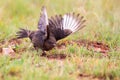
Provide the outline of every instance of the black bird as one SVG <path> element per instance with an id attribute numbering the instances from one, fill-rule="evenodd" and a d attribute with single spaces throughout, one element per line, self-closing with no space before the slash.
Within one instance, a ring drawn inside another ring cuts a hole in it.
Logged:
<path id="1" fill-rule="evenodd" d="M 21 30 L 17 32 L 17 37 L 18 39 L 23 38 L 28 38 L 26 37 L 30 38 L 31 42 L 32 42 L 35 49 L 38 49 L 39 48 L 43 50 L 43 52 L 44 54 L 44 51 L 48 51 L 55 47 L 56 46 L 56 42 L 59 40 L 64 38 L 77 31 L 83 28 L 85 25 L 84 26 L 85 20 L 82 18 L 84 17 L 79 15 L 81 14 L 69 13 L 68 13 L 62 16 L 63 15 L 55 15 L 55 16 L 48 19 L 47 12 L 45 7 L 42 7 L 41 11 L 41 15 L 38 23 L 38 29 L 35 31 L 33 31 L 25 29 L 19 29 Z"/>

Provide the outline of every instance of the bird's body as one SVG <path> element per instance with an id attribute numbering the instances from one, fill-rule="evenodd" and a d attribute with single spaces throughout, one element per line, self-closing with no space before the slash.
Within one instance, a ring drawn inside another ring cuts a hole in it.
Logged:
<path id="1" fill-rule="evenodd" d="M 38 30 L 34 31 L 27 30 L 25 29 L 21 29 L 21 30 L 17 32 L 17 38 L 24 38 L 28 37 L 30 38 L 32 43 L 33 43 L 35 49 L 38 49 L 39 48 L 43 50 L 44 51 L 48 51 L 55 47 L 56 45 L 56 43 L 57 41 L 62 39 L 68 36 L 72 33 L 76 32 L 77 31 L 85 26 L 83 23 L 86 21 L 84 19 L 83 21 L 83 16 L 81 16 L 78 14 L 73 14 L 75 13 L 70 14 L 70 13 L 63 15 L 65 16 L 57 15 L 48 19 L 47 14 L 46 8 L 44 6 L 42 9 L 40 18 L 38 24 Z"/>

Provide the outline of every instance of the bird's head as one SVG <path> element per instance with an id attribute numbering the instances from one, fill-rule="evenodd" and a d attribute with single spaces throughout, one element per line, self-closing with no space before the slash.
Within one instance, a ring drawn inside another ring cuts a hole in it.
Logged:
<path id="1" fill-rule="evenodd" d="M 32 41 L 34 45 L 34 46 L 42 48 L 44 44 L 45 39 L 47 38 L 46 33 L 38 30 L 38 31 L 35 32 L 34 37 Z"/>

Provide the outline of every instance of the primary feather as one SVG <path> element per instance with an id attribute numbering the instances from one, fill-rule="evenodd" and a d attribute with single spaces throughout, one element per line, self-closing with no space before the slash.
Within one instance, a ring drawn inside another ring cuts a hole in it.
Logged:
<path id="1" fill-rule="evenodd" d="M 83 21 L 83 16 L 78 16 L 81 14 L 76 14 L 72 13 L 74 14 L 67 13 L 69 14 L 65 14 L 63 17 L 63 27 L 64 29 L 68 29 L 72 31 L 73 32 L 75 32 L 82 28 L 84 25 L 82 24 L 86 21 L 84 19 Z"/>
<path id="2" fill-rule="evenodd" d="M 82 18 L 84 17 L 79 15 L 81 14 L 77 14 L 73 13 L 72 14 L 68 13 L 63 16 L 59 15 L 57 15 L 55 16 L 50 18 L 49 21 L 49 27 L 47 27 L 51 29 L 50 30 L 54 35 L 57 41 L 58 40 L 59 40 L 66 37 L 72 33 L 73 33 L 79 30 L 80 29 L 82 29 L 85 25 L 84 26 L 85 20 Z"/>

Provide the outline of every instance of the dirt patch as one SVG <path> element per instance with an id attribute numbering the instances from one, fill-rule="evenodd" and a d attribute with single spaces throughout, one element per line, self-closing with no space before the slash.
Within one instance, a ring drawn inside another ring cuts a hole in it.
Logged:
<path id="1" fill-rule="evenodd" d="M 23 42 L 19 39 L 14 38 L 8 41 L 10 45 L 11 44 L 21 44 Z"/>
<path id="2" fill-rule="evenodd" d="M 8 41 L 8 45 L 12 46 L 12 47 L 14 51 L 14 52 L 18 53 L 22 52 L 26 50 L 26 48 L 17 49 L 16 46 L 22 44 L 22 41 L 23 40 L 14 38 Z"/>
<path id="3" fill-rule="evenodd" d="M 22 48 L 18 49 L 13 48 L 13 49 L 16 53 L 20 53 L 27 50 L 25 49 L 27 48 Z"/>
<path id="4" fill-rule="evenodd" d="M 22 41 L 18 39 L 14 38 L 7 41 L 4 41 L 0 42 L 0 51 L 1 55 L 6 55 L 11 57 L 12 58 L 16 58 L 16 54 L 17 50 L 19 51 L 16 46 L 22 43 Z M 21 49 L 20 48 L 20 50 L 21 50 Z"/>
<path id="5" fill-rule="evenodd" d="M 89 77 L 91 75 L 84 74 L 80 74 L 77 76 L 82 77 Z"/>
<path id="6" fill-rule="evenodd" d="M 56 59 L 61 60 L 66 58 L 67 56 L 64 54 L 53 54 L 49 55 L 42 55 L 42 57 L 47 57 L 49 59 Z"/>
<path id="7" fill-rule="evenodd" d="M 2 48 L 0 48 L 0 53 L 2 53 Z"/>
<path id="8" fill-rule="evenodd" d="M 61 43 L 58 43 L 57 46 L 58 49 L 65 49 L 66 46 L 71 44 L 72 45 L 77 44 L 80 48 L 82 46 L 87 48 L 87 49 L 92 51 L 101 53 L 105 56 L 107 56 L 107 54 L 110 50 L 109 46 L 106 44 L 102 42 L 93 41 L 85 40 L 74 40 L 70 41 L 65 41 Z M 22 44 L 22 41 L 23 40 L 14 38 L 10 40 L 6 42 L 7 41 L 4 41 L 0 42 L 0 48 L 0 52 L 2 52 L 2 48 L 3 48 L 1 45 L 7 45 L 12 47 L 14 51 L 18 53 L 22 52 L 26 50 L 26 48 L 18 49 L 15 48 L 17 44 L 18 45 Z M 66 56 L 67 55 L 59 54 L 56 54 L 52 55 L 48 55 L 47 57 L 51 59 L 52 58 L 60 59 L 64 59 Z"/>
<path id="9" fill-rule="evenodd" d="M 0 42 L 0 46 L 7 44 L 8 45 L 12 45 L 21 44 L 23 42 L 19 39 L 13 38 L 7 41 L 2 41 Z"/>
<path id="10" fill-rule="evenodd" d="M 99 42 L 89 42 L 88 45 L 94 48 L 96 48 L 101 49 L 98 51 L 102 53 L 106 53 L 110 50 L 109 46 L 103 43 Z M 97 51 L 96 49 L 95 51 Z"/>
<path id="11" fill-rule="evenodd" d="M 59 44 L 58 42 L 57 47 L 58 49 L 62 49 L 63 47 L 63 50 L 66 46 L 67 45 L 71 44 L 72 45 L 77 44 L 78 46 L 82 46 L 87 48 L 87 49 L 92 51 L 101 53 L 105 56 L 107 56 L 107 54 L 110 50 L 110 47 L 106 44 L 102 42 L 93 41 L 85 40 L 71 40 L 73 41 L 69 41 Z"/>
<path id="12" fill-rule="evenodd" d="M 92 75 L 84 74 L 78 74 L 78 80 L 82 79 L 81 80 L 83 79 L 84 80 L 105 80 L 105 78 L 103 77 L 96 77 Z"/>
<path id="13" fill-rule="evenodd" d="M 102 42 L 92 41 L 85 41 L 81 40 L 83 41 L 78 41 L 76 42 L 80 47 L 81 45 L 85 47 L 89 50 L 93 50 L 92 51 L 101 53 L 105 56 L 107 56 L 107 54 L 110 50 L 110 47 L 106 44 Z"/>

